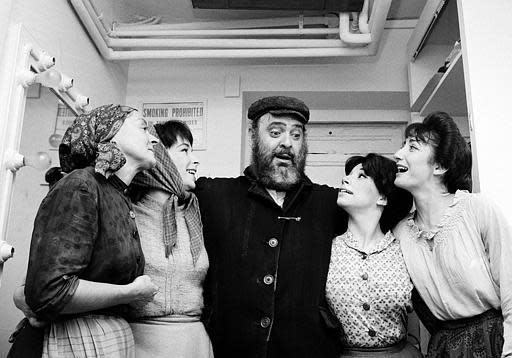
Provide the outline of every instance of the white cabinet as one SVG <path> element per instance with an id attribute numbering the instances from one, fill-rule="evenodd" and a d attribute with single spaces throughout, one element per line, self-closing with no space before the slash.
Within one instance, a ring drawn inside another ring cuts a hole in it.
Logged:
<path id="1" fill-rule="evenodd" d="M 420 17 L 417 25 L 407 47 L 409 59 L 409 77 L 411 112 L 418 112 L 420 116 L 424 116 L 433 111 L 442 110 L 456 117 L 467 117 L 467 110 L 462 53 L 460 49 L 460 35 L 456 0 L 428 0 Z M 457 46 L 454 45 L 459 41 Z"/>

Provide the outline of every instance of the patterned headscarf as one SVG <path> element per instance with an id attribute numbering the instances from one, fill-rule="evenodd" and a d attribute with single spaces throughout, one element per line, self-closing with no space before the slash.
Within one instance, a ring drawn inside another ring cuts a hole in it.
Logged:
<path id="1" fill-rule="evenodd" d="M 101 174 L 106 177 L 121 168 L 126 162 L 126 158 L 116 144 L 110 142 L 120 129 L 128 115 L 135 110 L 129 107 L 111 104 L 98 107 L 87 113 L 77 116 L 74 121 L 68 128 L 64 134 L 62 142 L 59 147 L 59 155 L 61 168 L 65 172 L 70 172 L 75 169 L 83 168 L 94 165 L 96 172 Z"/>
<path id="2" fill-rule="evenodd" d="M 163 240 L 165 248 L 165 257 L 168 258 L 177 241 L 177 229 L 176 210 L 178 205 L 184 203 L 184 215 L 190 238 L 190 248 L 194 265 L 196 264 L 200 252 L 203 244 L 203 233 L 197 197 L 193 194 L 184 190 L 182 178 L 164 145 L 160 142 L 153 147 L 156 160 L 156 166 L 151 169 L 143 171 L 137 174 L 132 182 L 132 185 L 149 189 L 159 189 L 171 194 L 164 204 L 163 213 Z M 158 136 L 153 126 L 149 126 L 148 131 L 155 136 Z"/>

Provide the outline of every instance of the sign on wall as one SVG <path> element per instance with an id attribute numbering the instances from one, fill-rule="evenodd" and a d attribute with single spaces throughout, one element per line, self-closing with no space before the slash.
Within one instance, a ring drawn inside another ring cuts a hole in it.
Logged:
<path id="1" fill-rule="evenodd" d="M 54 132 L 49 138 L 49 143 L 52 148 L 58 148 L 60 144 L 64 134 L 67 129 L 73 122 L 76 116 L 65 104 L 59 101 L 58 104 L 57 113 L 55 121 Z"/>
<path id="2" fill-rule="evenodd" d="M 170 120 L 178 120 L 184 122 L 190 127 L 194 140 L 193 146 L 195 150 L 206 150 L 206 101 L 201 101 L 197 102 L 182 102 L 160 103 L 142 103 L 142 115 L 147 121 L 153 124 Z"/>

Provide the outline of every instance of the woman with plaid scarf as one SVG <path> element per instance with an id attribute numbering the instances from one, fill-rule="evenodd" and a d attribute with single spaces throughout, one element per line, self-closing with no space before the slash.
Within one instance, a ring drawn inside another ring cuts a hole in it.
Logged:
<path id="1" fill-rule="evenodd" d="M 209 265 L 208 258 L 204 245 L 201 220 L 197 198 L 191 191 L 195 188 L 195 178 L 198 162 L 192 153 L 193 137 L 187 125 L 178 121 L 170 121 L 155 125 L 153 134 L 157 135 L 161 142 L 153 147 L 157 163 L 154 168 L 140 173 L 134 178 L 131 187 L 131 194 L 134 205 L 136 223 L 141 237 L 142 248 L 146 259 L 145 272 L 160 289 L 150 302 L 133 305 L 131 327 L 135 337 L 136 357 L 175 357 L 208 358 L 214 356 L 210 340 L 200 319 L 203 308 L 203 284 Z"/>

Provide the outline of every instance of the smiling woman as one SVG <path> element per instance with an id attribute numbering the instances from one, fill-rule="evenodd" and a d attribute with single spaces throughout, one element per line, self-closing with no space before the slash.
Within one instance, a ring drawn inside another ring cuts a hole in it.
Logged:
<path id="1" fill-rule="evenodd" d="M 476 351 L 486 357 L 512 356 L 512 272 L 509 262 L 512 252 L 512 227 L 498 207 L 483 195 L 470 193 L 471 185 L 471 152 L 453 119 L 445 112 L 430 113 L 421 123 L 414 123 L 407 127 L 405 145 L 394 154 L 400 170 L 395 181 L 396 185 L 409 191 L 414 197 L 416 210 L 399 225 L 396 232 L 400 242 L 406 264 L 417 292 L 414 302 L 418 315 L 432 335 L 429 345 L 428 357 L 473 357 Z"/>
<path id="2" fill-rule="evenodd" d="M 193 137 L 187 125 L 178 121 L 169 121 L 155 125 L 155 132 L 162 142 L 155 146 L 156 168 L 140 173 L 134 180 L 130 191 L 134 201 L 135 217 L 141 236 L 141 242 L 146 260 L 144 271 L 159 287 L 159 291 L 150 302 L 133 306 L 130 313 L 132 330 L 134 335 L 136 355 L 142 357 L 168 357 L 172 346 L 172 356 L 187 358 L 209 358 L 213 356 L 210 340 L 200 319 L 203 308 L 203 284 L 209 264 L 208 257 L 204 246 L 202 228 L 197 197 L 191 192 L 195 187 L 195 178 L 198 162 L 192 153 Z"/>

